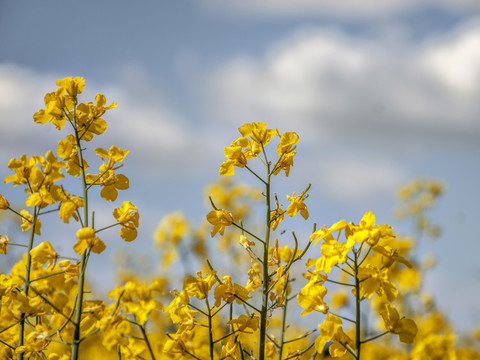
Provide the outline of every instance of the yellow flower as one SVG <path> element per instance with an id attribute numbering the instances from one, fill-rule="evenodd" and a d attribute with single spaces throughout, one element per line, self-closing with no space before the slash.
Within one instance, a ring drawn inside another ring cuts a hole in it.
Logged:
<path id="1" fill-rule="evenodd" d="M 409 344 L 412 344 L 417 333 L 418 329 L 414 321 L 410 319 L 404 318 L 400 318 L 399 313 L 393 305 L 389 304 L 385 304 L 380 311 L 380 315 L 384 318 L 385 327 L 391 332 L 398 335 L 401 342 Z"/>
<path id="2" fill-rule="evenodd" d="M 169 312 L 171 319 L 174 324 L 180 325 L 177 330 L 177 334 L 180 334 L 189 331 L 193 330 L 196 324 L 195 315 L 198 311 L 191 310 L 188 306 L 183 306 L 176 308 Z"/>
<path id="3" fill-rule="evenodd" d="M 285 172 L 285 176 L 287 177 L 289 176 L 290 168 L 293 164 L 293 158 L 296 154 L 296 151 L 292 151 L 282 155 L 275 167 L 272 174 L 276 175 L 282 170 L 286 171 Z"/>
<path id="4" fill-rule="evenodd" d="M 222 298 L 226 303 L 231 304 L 234 300 L 238 304 L 242 304 L 247 300 L 251 298 L 247 289 L 236 283 L 232 284 L 231 277 L 229 276 L 224 276 L 222 284 L 219 284 L 215 289 L 214 294 L 215 302 L 214 307 L 220 307 Z"/>
<path id="5" fill-rule="evenodd" d="M 241 234 L 239 240 L 240 244 L 248 253 L 252 260 L 256 260 L 256 256 L 254 252 L 251 247 L 251 246 L 255 246 L 255 242 L 253 241 L 248 240 L 248 239 L 245 235 Z"/>
<path id="6" fill-rule="evenodd" d="M 304 310 L 301 314 L 302 317 L 313 311 L 318 311 L 326 314 L 329 309 L 328 305 L 325 303 L 323 299 L 327 292 L 327 289 L 314 279 L 313 278 L 297 295 L 297 300 L 299 304 Z"/>
<path id="7" fill-rule="evenodd" d="M 213 210 L 207 214 L 207 220 L 210 224 L 215 225 L 211 231 L 211 238 L 218 232 L 223 236 L 224 235 L 225 227 L 233 224 L 233 216 L 229 211 L 222 209 L 218 210 Z"/>
<path id="8" fill-rule="evenodd" d="M 66 163 L 66 167 L 67 173 L 73 176 L 79 176 L 81 173 L 81 168 L 79 165 L 77 146 L 77 142 L 76 137 L 70 134 L 64 140 L 60 140 L 58 144 L 57 151 L 57 155 L 63 159 Z M 85 159 L 83 159 L 83 167 L 86 171 L 89 167 Z"/>
<path id="9" fill-rule="evenodd" d="M 392 247 L 386 246 L 377 245 L 372 247 L 373 250 L 378 253 L 382 255 L 382 261 L 384 266 L 388 268 L 389 267 L 395 262 L 399 262 L 405 265 L 409 268 L 412 268 L 413 266 L 410 262 L 398 254 L 398 251 L 395 249 L 390 248 Z"/>
<path id="10" fill-rule="evenodd" d="M 36 123 L 43 124 L 50 122 L 54 124 L 57 130 L 61 130 L 64 126 L 66 122 L 65 112 L 69 112 L 73 110 L 75 105 L 72 96 L 66 95 L 66 89 L 61 87 L 56 89 L 56 91 L 46 94 L 44 98 L 45 108 L 40 110 L 34 114 L 33 118 Z"/>
<path id="11" fill-rule="evenodd" d="M 77 196 L 72 197 L 68 194 L 62 191 L 63 197 L 59 210 L 59 216 L 65 223 L 69 223 L 69 220 L 72 216 L 77 222 L 79 219 L 75 211 L 84 206 L 83 199 Z"/>
<path id="12" fill-rule="evenodd" d="M 346 228 L 348 224 L 345 220 L 341 220 L 341 221 L 334 223 L 331 227 L 327 229 L 326 226 L 325 226 L 311 234 L 310 239 L 310 241 L 314 241 L 314 246 L 320 240 L 324 239 L 330 235 L 331 237 L 331 233 L 335 231 L 340 231 Z"/>
<path id="13" fill-rule="evenodd" d="M 169 337 L 164 346 L 163 351 L 164 352 L 168 354 L 185 354 L 185 353 L 187 349 L 182 334 L 170 334 Z"/>
<path id="14" fill-rule="evenodd" d="M 347 351 L 343 344 L 353 347 L 353 342 L 344 332 L 342 328 L 342 323 L 341 319 L 331 314 L 327 314 L 325 320 L 323 324 L 319 325 L 320 333 L 315 342 L 315 347 L 318 352 L 323 352 L 325 346 L 328 341 L 334 341 L 329 347 L 329 352 L 332 357 L 340 357 L 344 355 Z"/>
<path id="15" fill-rule="evenodd" d="M 0 194 L 0 212 L 1 214 L 1 210 L 6 210 L 8 209 L 10 205 L 6 198 L 4 197 Z"/>
<path id="16" fill-rule="evenodd" d="M 0 254 L 7 254 L 7 245 L 9 241 L 9 237 L 6 235 L 0 235 Z"/>
<path id="17" fill-rule="evenodd" d="M 116 208 L 113 212 L 115 219 L 123 226 L 120 232 L 120 236 L 126 241 L 133 241 L 137 236 L 137 229 L 139 225 L 139 215 L 138 210 L 130 201 L 126 201 L 122 203 L 121 208 Z"/>
<path id="18" fill-rule="evenodd" d="M 396 287 L 390 280 L 388 274 L 389 268 L 383 268 L 379 270 L 373 266 L 368 264 L 366 267 L 358 267 L 358 277 L 360 281 L 360 299 L 364 298 L 370 298 L 375 292 L 379 295 L 385 295 L 388 301 L 390 302 L 396 299 L 398 294 L 398 291 Z"/>
<path id="19" fill-rule="evenodd" d="M 203 277 L 201 272 L 197 272 L 197 278 L 192 276 L 188 276 L 184 281 L 183 287 L 185 291 L 186 290 L 189 297 L 194 296 L 201 300 L 206 297 L 213 286 L 217 281 L 215 276 L 215 272 L 211 273 L 207 277 Z"/>
<path id="20" fill-rule="evenodd" d="M 286 214 L 291 217 L 293 217 L 300 211 L 301 214 L 304 219 L 308 219 L 309 215 L 306 204 L 302 202 L 307 198 L 306 191 L 303 191 L 300 196 L 295 196 L 295 191 L 291 196 L 287 195 L 287 199 L 291 202 L 289 206 L 287 207 Z"/>
<path id="21" fill-rule="evenodd" d="M 246 329 L 250 329 L 254 331 L 258 330 L 259 324 L 259 318 L 257 314 L 251 316 L 241 315 L 237 318 L 229 321 L 226 323 L 230 325 L 236 324 L 238 327 L 239 331 L 245 331 Z"/>
<path id="22" fill-rule="evenodd" d="M 67 281 L 73 278 L 78 276 L 79 272 L 79 266 L 77 262 L 77 264 L 73 264 L 68 260 L 63 260 L 57 263 L 57 265 L 63 270 L 65 278 Z"/>
<path id="23" fill-rule="evenodd" d="M 25 201 L 25 205 L 29 207 L 35 207 L 35 206 L 41 209 L 42 209 L 49 205 L 53 204 L 57 201 L 56 200 L 52 195 L 51 193 L 46 191 L 46 190 L 43 186 L 42 188 L 39 192 L 35 192 L 28 197 Z"/>
<path id="24" fill-rule="evenodd" d="M 247 283 L 245 287 L 248 291 L 255 291 L 258 287 L 262 285 L 262 273 L 259 265 L 258 262 L 254 262 L 248 271 L 248 279 Z"/>
<path id="25" fill-rule="evenodd" d="M 224 147 L 224 153 L 227 159 L 228 160 L 224 161 L 220 167 L 220 175 L 225 176 L 229 176 L 234 174 L 234 167 L 236 166 L 242 168 L 247 165 L 247 159 L 245 155 L 242 150 L 243 150 L 241 146 L 232 143 L 230 147 Z"/>
<path id="26" fill-rule="evenodd" d="M 128 149 L 122 150 L 114 145 L 113 144 L 108 151 L 102 148 L 99 148 L 95 149 L 95 153 L 103 159 L 101 160 L 108 159 L 109 161 L 107 165 L 106 165 L 109 169 L 113 168 L 116 163 L 118 162 L 122 162 L 126 156 L 129 152 L 129 150 Z"/>
<path id="27" fill-rule="evenodd" d="M 189 225 L 187 220 L 182 212 L 177 211 L 163 217 L 160 222 L 154 234 L 154 238 L 157 245 L 161 246 L 166 243 L 177 245 L 181 240 L 184 237 L 189 233 Z"/>
<path id="28" fill-rule="evenodd" d="M 22 210 L 21 209 L 20 214 L 22 217 L 22 223 L 21 227 L 23 233 L 32 227 L 33 216 L 26 210 Z M 40 233 L 42 222 L 37 218 L 35 225 L 35 234 L 40 235 L 41 235 L 41 231 Z"/>
<path id="29" fill-rule="evenodd" d="M 14 158 L 10 160 L 8 164 L 8 168 L 14 171 L 16 174 L 7 176 L 4 180 L 5 184 L 13 181 L 13 186 L 15 186 L 29 183 L 36 183 L 36 181 L 32 181 L 31 176 L 37 180 L 37 181 L 41 181 L 43 178 L 40 173 L 39 168 L 38 170 L 35 166 L 37 163 L 46 161 L 40 156 L 33 156 L 29 158 L 24 154 L 18 159 Z"/>
<path id="30" fill-rule="evenodd" d="M 76 78 L 69 77 L 65 77 L 67 78 L 60 79 L 56 81 L 56 85 L 60 87 L 65 89 L 67 93 L 71 96 L 76 96 L 81 93 L 82 93 L 85 87 L 85 80 L 81 77 L 74 77 Z"/>
<path id="31" fill-rule="evenodd" d="M 371 211 L 367 211 L 364 215 L 359 225 L 350 224 L 346 230 L 346 235 L 349 241 L 354 242 L 362 242 L 367 241 L 368 244 L 372 246 L 376 245 L 381 238 L 393 239 L 395 236 L 392 231 L 390 225 L 375 225 L 375 215 Z"/>
<path id="32" fill-rule="evenodd" d="M 285 211 L 278 206 L 278 203 L 276 209 L 271 211 L 270 216 L 270 228 L 271 226 L 272 230 L 276 230 L 280 222 L 281 223 L 284 219 L 284 217 Z"/>
<path id="33" fill-rule="evenodd" d="M 49 342 L 48 337 L 48 329 L 41 325 L 36 325 L 35 330 L 28 334 L 26 337 L 24 345 L 20 346 L 15 349 L 15 353 L 19 354 L 24 353 L 28 359 L 29 355 L 33 358 L 36 358 L 36 354 L 46 348 Z"/>
<path id="34" fill-rule="evenodd" d="M 265 123 L 260 122 L 258 123 L 249 123 L 245 124 L 238 128 L 239 132 L 241 133 L 242 137 L 246 138 L 250 136 L 252 140 L 251 147 L 251 151 L 255 156 L 259 154 L 262 150 L 276 134 L 276 131 L 272 129 L 267 129 Z"/>
<path id="35" fill-rule="evenodd" d="M 32 265 L 35 267 L 40 267 L 47 263 L 48 263 L 47 269 L 51 270 L 55 267 L 58 257 L 58 255 L 52 246 L 48 241 L 45 241 L 30 250 L 30 254 L 32 258 Z"/>
<path id="36" fill-rule="evenodd" d="M 232 339 L 232 337 L 230 337 L 227 342 L 222 347 L 221 354 L 221 358 L 224 359 L 241 359 L 242 356 L 240 352 L 240 349 L 237 342 Z"/>
<path id="37" fill-rule="evenodd" d="M 353 248 L 346 243 L 342 242 L 340 243 L 333 239 L 331 233 L 324 241 L 321 246 L 322 255 L 316 262 L 316 271 L 323 271 L 326 275 L 330 272 L 332 268 L 338 264 L 342 264 L 346 262 L 348 257 L 348 252 Z"/>
<path id="38" fill-rule="evenodd" d="M 105 163 L 100 166 L 99 171 L 99 175 L 89 174 L 86 175 L 86 180 L 92 185 L 99 186 L 103 186 L 100 194 L 102 198 L 108 201 L 115 201 L 118 195 L 118 190 L 125 190 L 129 188 L 129 179 L 125 175 L 121 174 L 115 174 L 113 169 L 109 169 Z"/>
<path id="39" fill-rule="evenodd" d="M 100 253 L 104 251 L 106 247 L 106 244 L 95 236 L 95 230 L 89 227 L 85 227 L 78 230 L 76 235 L 78 240 L 74 246 L 74 251 L 81 255 L 85 252 L 87 248 L 96 253 Z"/>
<path id="40" fill-rule="evenodd" d="M 96 106 L 91 102 L 86 104 L 82 103 L 77 106 L 77 112 L 76 121 L 78 134 L 80 139 L 86 141 L 92 140 L 93 136 L 104 133 L 108 125 L 101 117 L 106 111 L 117 106 L 115 102 L 105 107 L 106 99 L 103 94 L 97 94 L 95 98 L 96 102 Z"/>
<path id="41" fill-rule="evenodd" d="M 287 177 L 289 176 L 290 167 L 293 166 L 293 158 L 296 154 L 296 148 L 295 144 L 299 142 L 299 136 L 294 132 L 286 132 L 280 136 L 277 129 L 277 134 L 280 138 L 280 142 L 277 148 L 277 153 L 280 158 L 279 159 L 273 170 L 273 174 L 276 175 L 282 170 L 284 170 Z"/>
<path id="42" fill-rule="evenodd" d="M 280 136 L 277 131 L 277 133 L 280 137 L 280 142 L 277 148 L 277 155 L 282 156 L 282 154 L 288 153 L 294 151 L 296 147 L 295 144 L 299 143 L 299 137 L 297 133 L 293 132 L 286 132 L 284 133 Z"/>

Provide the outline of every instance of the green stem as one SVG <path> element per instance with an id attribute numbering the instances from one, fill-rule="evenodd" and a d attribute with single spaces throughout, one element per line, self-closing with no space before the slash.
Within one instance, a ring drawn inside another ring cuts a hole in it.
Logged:
<path id="1" fill-rule="evenodd" d="M 389 330 L 384 332 L 369 338 L 361 341 L 362 343 L 366 343 L 372 341 L 389 333 L 390 332 Z"/>
<path id="2" fill-rule="evenodd" d="M 361 310 L 360 285 L 360 281 L 358 275 L 359 268 L 359 264 L 358 260 L 359 254 L 354 250 L 354 264 L 355 286 L 355 299 L 356 303 L 355 336 L 355 341 L 356 351 L 354 356 L 356 360 L 360 360 L 361 348 Z"/>
<path id="3" fill-rule="evenodd" d="M 147 336 L 147 334 L 143 325 L 140 325 L 140 328 L 143 336 L 148 348 L 149 352 L 151 356 L 152 360 L 155 360 L 155 357 L 151 345 Z"/>
<path id="4" fill-rule="evenodd" d="M 72 353 L 71 360 L 78 360 L 79 355 L 80 335 L 80 327 L 82 314 L 86 267 L 88 258 L 87 255 L 87 250 L 85 250 L 81 257 L 80 264 L 79 273 L 78 288 L 75 317 L 75 328 L 72 346 Z M 88 220 L 89 216 L 88 207 L 88 186 L 86 181 L 86 177 L 83 156 L 83 151 L 81 147 L 80 138 L 76 126 L 74 126 L 75 134 L 77 145 L 79 161 L 79 165 L 81 170 L 83 192 L 84 208 L 84 214 L 83 219 L 84 223 L 83 227 L 88 227 Z M 76 119 L 76 100 L 73 117 L 74 116 L 73 122 L 75 125 Z"/>
<path id="5" fill-rule="evenodd" d="M 285 342 L 285 331 L 287 316 L 287 308 L 288 302 L 286 298 L 288 286 L 289 276 L 287 275 L 285 286 L 283 290 L 283 295 L 285 298 L 285 303 L 283 309 L 282 319 L 281 332 L 280 342 L 278 352 L 278 360 L 282 360 L 282 355 L 283 349 Z M 292 258 L 295 256 L 294 254 Z"/>
<path id="6" fill-rule="evenodd" d="M 26 272 L 23 290 L 27 298 L 30 286 L 30 281 L 31 263 L 32 261 L 30 253 L 33 247 L 38 211 L 36 205 L 34 208 L 34 212 L 32 221 L 32 225 L 29 242 L 27 253 L 27 257 Z M 19 332 L 18 347 L 24 345 L 24 337 L 26 314 L 22 313 L 20 317 L 21 319 L 19 326 Z M 24 352 L 17 354 L 17 360 L 24 360 Z"/>
<path id="7" fill-rule="evenodd" d="M 213 317 L 211 313 L 211 310 L 208 299 L 208 295 L 207 293 L 205 299 L 208 312 L 208 324 L 209 340 L 210 360 L 213 360 L 214 358 L 214 345 L 212 327 L 212 319 Z"/>
<path id="8" fill-rule="evenodd" d="M 270 235 L 271 230 L 270 225 L 271 220 L 270 218 L 271 214 L 270 191 L 270 182 L 271 174 L 270 169 L 270 165 L 267 161 L 267 175 L 268 173 L 266 184 L 266 229 L 264 246 L 263 263 L 263 290 L 261 314 L 260 323 L 260 333 L 259 356 L 259 360 L 265 360 L 266 332 L 268 306 L 269 285 L 268 262 L 268 255 Z"/>

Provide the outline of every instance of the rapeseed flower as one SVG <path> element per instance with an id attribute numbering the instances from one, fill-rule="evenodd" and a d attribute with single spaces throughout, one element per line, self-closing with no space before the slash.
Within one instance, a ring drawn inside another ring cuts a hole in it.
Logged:
<path id="1" fill-rule="evenodd" d="M 210 224 L 215 225 L 211 231 L 211 237 L 215 236 L 215 234 L 219 232 L 222 236 L 224 235 L 225 227 L 232 225 L 234 220 L 232 215 L 229 211 L 222 209 L 218 210 L 213 210 L 207 214 L 207 220 Z"/>

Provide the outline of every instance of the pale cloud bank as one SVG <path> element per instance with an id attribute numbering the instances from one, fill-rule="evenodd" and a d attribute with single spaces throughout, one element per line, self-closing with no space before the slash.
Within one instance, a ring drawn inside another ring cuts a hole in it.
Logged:
<path id="1" fill-rule="evenodd" d="M 477 142 L 480 136 L 480 108 L 477 101 L 480 91 L 480 24 L 474 23 L 459 30 L 453 34 L 418 44 L 388 42 L 355 37 L 324 28 L 310 28 L 301 30 L 272 46 L 260 58 L 248 57 L 234 59 L 212 75 L 212 105 L 218 115 L 236 122 L 245 119 L 252 121 L 272 121 L 287 125 L 293 123 L 306 134 L 312 134 L 316 136 L 349 135 L 372 137 L 390 142 L 401 139 L 401 134 L 423 141 L 427 138 Z"/>

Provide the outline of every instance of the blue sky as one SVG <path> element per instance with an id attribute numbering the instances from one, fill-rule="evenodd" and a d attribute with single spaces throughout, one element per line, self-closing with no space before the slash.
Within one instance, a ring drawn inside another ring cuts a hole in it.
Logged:
<path id="1" fill-rule="evenodd" d="M 54 89 L 56 79 L 68 76 L 83 76 L 86 80 L 85 102 L 100 91 L 120 106 L 105 117 L 110 127 L 95 146 L 108 147 L 112 144 L 131 150 L 123 170 L 131 179 L 131 189 L 118 200 L 130 200 L 141 209 L 142 228 L 139 240 L 130 247 L 151 250 L 151 235 L 162 215 L 180 208 L 196 223 L 206 214 L 203 188 L 217 177 L 224 147 L 237 137 L 237 127 L 246 122 L 261 121 L 282 131 L 297 131 L 301 138 L 295 165 L 289 178 L 281 181 L 278 194 L 300 191 L 311 181 L 309 204 L 312 221 L 327 225 L 343 218 L 357 223 L 366 210 L 375 211 L 379 223 L 390 223 L 398 186 L 418 176 L 437 178 L 445 182 L 447 192 L 432 216 L 444 229 L 438 242 L 426 245 L 421 251 L 436 254 L 439 265 L 427 279 L 426 287 L 436 295 L 439 304 L 462 329 L 480 323 L 478 304 L 480 268 L 477 264 L 480 182 L 480 4 L 475 1 L 444 0 L 440 1 L 397 0 L 373 1 L 274 0 L 254 1 L 199 0 L 195 1 L 83 1 L 1 2 L 0 12 L 0 177 L 8 176 L 7 161 L 22 154 L 43 154 L 61 138 L 53 127 L 34 125 L 31 115 L 43 106 L 43 94 Z M 0 194 L 11 194 L 21 202 L 21 194 L 0 183 Z M 407 226 L 397 225 L 399 231 L 409 231 Z M 93 266 L 106 266 L 104 259 Z"/>

